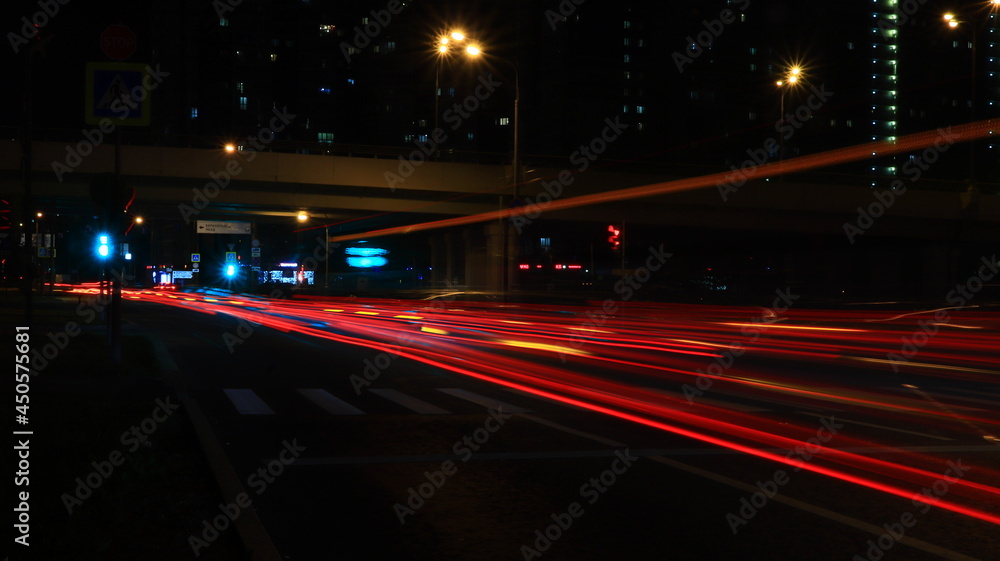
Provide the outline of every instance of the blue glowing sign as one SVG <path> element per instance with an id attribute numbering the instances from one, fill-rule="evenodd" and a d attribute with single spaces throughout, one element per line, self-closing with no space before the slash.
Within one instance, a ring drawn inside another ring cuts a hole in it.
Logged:
<path id="1" fill-rule="evenodd" d="M 353 256 L 347 258 L 348 265 L 352 267 L 363 268 L 381 267 L 387 265 L 387 258 L 379 256 L 367 257 Z"/>
<path id="2" fill-rule="evenodd" d="M 349 247 L 344 250 L 347 256 L 367 257 L 371 257 L 385 255 L 389 253 L 387 249 L 372 247 Z"/>

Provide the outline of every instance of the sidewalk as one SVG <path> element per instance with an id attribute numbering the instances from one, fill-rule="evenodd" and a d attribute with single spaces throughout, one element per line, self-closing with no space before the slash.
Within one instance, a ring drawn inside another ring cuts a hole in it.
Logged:
<path id="1" fill-rule="evenodd" d="M 99 316 L 88 322 L 78 312 L 77 296 L 36 297 L 30 343 L 37 359 L 34 366 L 45 365 L 31 376 L 28 424 L 20 428 L 31 431 L 30 524 L 30 547 L 15 546 L 9 559 L 175 560 L 193 558 L 187 536 L 206 519 L 217 513 L 222 498 L 188 418 L 172 388 L 165 384 L 156 362 L 151 340 L 123 329 L 123 364 L 110 366 L 105 325 Z M 248 559 L 236 533 L 225 534 L 198 559 Z M 13 328 L 25 321 L 21 296 L 9 292 L 0 304 L 0 320 L 12 338 Z"/>

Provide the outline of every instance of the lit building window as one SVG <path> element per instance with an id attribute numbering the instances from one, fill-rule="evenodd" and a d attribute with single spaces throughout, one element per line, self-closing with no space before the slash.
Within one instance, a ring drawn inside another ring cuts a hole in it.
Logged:
<path id="1" fill-rule="evenodd" d="M 227 18 L 221 17 L 219 19 L 219 25 L 223 27 L 228 27 L 229 25 L 229 21 Z"/>
<path id="2" fill-rule="evenodd" d="M 271 53 L 270 55 L 270 59 L 273 63 L 274 62 L 277 60 L 277 54 L 273 53 Z"/>
<path id="3" fill-rule="evenodd" d="M 246 110 L 248 105 L 248 101 L 246 96 L 242 96 L 240 97 L 239 98 L 239 106 L 241 110 Z"/>
<path id="4" fill-rule="evenodd" d="M 197 107 L 193 107 L 191 108 L 190 117 L 192 119 L 196 119 L 198 116 L 198 109 Z"/>
<path id="5" fill-rule="evenodd" d="M 238 82 L 237 85 L 237 91 L 240 93 L 244 93 L 244 83 L 242 82 Z"/>
<path id="6" fill-rule="evenodd" d="M 334 133 L 319 132 L 317 135 L 318 141 L 324 143 L 334 143 Z"/>
<path id="7" fill-rule="evenodd" d="M 329 34 L 334 32 L 337 26 L 325 24 L 324 25 L 320 25 L 319 28 L 321 34 Z"/>

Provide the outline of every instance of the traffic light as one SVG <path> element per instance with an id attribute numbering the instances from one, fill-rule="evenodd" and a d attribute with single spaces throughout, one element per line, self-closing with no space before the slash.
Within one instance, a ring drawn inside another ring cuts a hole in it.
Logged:
<path id="1" fill-rule="evenodd" d="M 11 219 L 13 215 L 12 204 L 8 201 L 0 198 L 0 238 L 5 237 L 12 229 L 12 224 Z"/>
<path id="2" fill-rule="evenodd" d="M 620 239 L 621 230 L 613 225 L 609 225 L 607 230 L 609 233 L 608 242 L 612 250 L 616 250 L 620 249 L 621 244 Z"/>
<path id="3" fill-rule="evenodd" d="M 225 267 L 225 274 L 227 278 L 232 278 L 235 276 L 236 272 L 236 266 L 233 264 L 227 264 Z"/>
<path id="4" fill-rule="evenodd" d="M 102 234 L 98 236 L 98 243 L 96 248 L 97 254 L 100 259 L 105 259 L 109 257 L 111 252 L 110 247 L 110 240 L 108 235 Z"/>

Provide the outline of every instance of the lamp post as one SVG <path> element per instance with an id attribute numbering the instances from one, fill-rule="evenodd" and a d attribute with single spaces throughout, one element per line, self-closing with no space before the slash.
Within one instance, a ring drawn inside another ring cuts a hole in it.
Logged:
<path id="1" fill-rule="evenodd" d="M 519 115 L 520 89 L 519 70 L 516 61 L 494 56 L 498 60 L 510 66 L 514 74 L 513 137 L 512 172 L 513 179 L 512 202 L 520 198 L 520 186 L 522 182 L 520 142 L 520 120 Z M 503 225 L 503 219 L 500 217 L 500 234 L 502 238 L 502 249 L 501 284 L 505 297 L 515 271 L 513 266 L 516 256 L 509 246 L 507 233 Z"/>
<path id="2" fill-rule="evenodd" d="M 779 101 L 780 112 L 778 122 L 779 125 L 783 124 L 785 116 L 784 104 L 785 100 L 785 93 L 788 88 L 797 86 L 802 73 L 801 67 L 797 66 L 792 66 L 786 73 L 784 78 L 776 82 L 780 92 L 780 103 Z M 784 134 L 779 134 L 779 148 L 778 161 L 783 161 L 784 145 Z"/>
<path id="3" fill-rule="evenodd" d="M 950 29 L 956 29 L 966 24 L 971 30 L 971 70 L 970 99 L 970 121 L 976 121 L 977 63 L 977 40 L 979 22 L 975 21 L 969 22 L 961 20 L 954 13 L 945 13 L 942 18 Z M 970 142 L 969 180 L 970 184 L 975 185 L 976 175 L 975 142 Z M 990 0 L 987 4 L 989 14 L 987 18 L 996 16 L 1000 9 L 1000 0 Z"/>
<path id="4" fill-rule="evenodd" d="M 439 128 L 440 111 L 439 111 L 440 85 L 440 75 L 444 59 L 454 51 L 461 50 L 465 52 L 467 56 L 474 57 L 478 56 L 481 52 L 463 32 L 459 31 L 454 31 L 439 36 L 436 44 L 437 60 L 435 75 L 434 104 L 434 132 Z M 435 148 L 435 155 L 440 152 Z"/>

